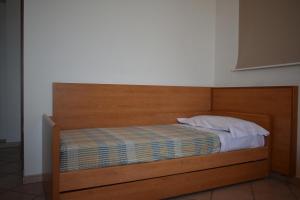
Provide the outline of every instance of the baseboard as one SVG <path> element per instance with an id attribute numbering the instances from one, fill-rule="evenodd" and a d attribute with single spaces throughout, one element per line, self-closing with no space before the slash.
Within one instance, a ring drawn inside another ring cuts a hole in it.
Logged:
<path id="1" fill-rule="evenodd" d="M 27 184 L 32 183 L 42 182 L 43 178 L 42 174 L 38 174 L 36 175 L 24 176 L 23 179 L 23 184 Z"/>

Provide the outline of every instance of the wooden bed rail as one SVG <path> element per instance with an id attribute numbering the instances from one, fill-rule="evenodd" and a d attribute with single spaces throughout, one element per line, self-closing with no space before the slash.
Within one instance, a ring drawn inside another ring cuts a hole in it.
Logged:
<path id="1" fill-rule="evenodd" d="M 175 159 L 158 161 L 146 163 L 127 165 L 85 170 L 73 171 L 61 173 L 60 192 L 66 192 L 81 189 L 93 188 L 98 187 L 122 183 L 169 176 L 176 174 L 180 174 L 211 169 L 219 168 L 242 163 L 254 162 L 258 160 L 265 160 L 269 157 L 267 147 L 260 147 L 262 148 L 250 149 L 246 149 L 237 151 L 217 153 L 204 156 L 196 156 L 179 158 Z"/>
<path id="2" fill-rule="evenodd" d="M 139 164 L 128 166 L 120 166 L 98 169 L 76 171 L 61 173 L 60 170 L 60 128 L 51 117 L 44 115 L 43 118 L 43 166 L 45 185 L 45 190 L 49 199 L 55 200 L 59 200 L 63 192 L 73 191 L 91 188 L 104 187 L 107 185 L 118 184 L 135 181 L 144 180 L 186 173 L 197 171 L 212 169 L 243 163 L 254 162 L 258 160 L 270 161 L 270 137 L 267 137 L 267 141 L 266 146 L 255 150 L 245 150 L 221 153 L 207 156 L 200 156 L 148 163 Z M 256 123 L 268 130 L 271 131 L 271 121 L 270 117 L 266 115 L 234 112 L 223 112 L 204 112 L 200 114 L 206 114 L 236 117 Z M 270 166 L 268 163 L 268 173 L 270 170 Z"/>
<path id="3" fill-rule="evenodd" d="M 52 118 L 46 115 L 43 115 L 43 147 L 42 151 L 43 159 L 43 174 L 44 190 L 46 194 L 47 199 L 52 200 L 58 200 L 59 198 L 59 193 L 60 161 L 60 148 L 59 150 L 60 142 L 60 129 L 55 123 L 52 119 Z"/>

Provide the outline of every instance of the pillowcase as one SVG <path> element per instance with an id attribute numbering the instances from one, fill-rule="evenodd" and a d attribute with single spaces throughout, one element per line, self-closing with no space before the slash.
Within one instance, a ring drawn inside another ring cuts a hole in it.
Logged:
<path id="1" fill-rule="evenodd" d="M 197 127 L 209 128 L 210 129 L 229 132 L 233 137 L 242 137 L 252 135 L 261 135 L 266 136 L 270 134 L 267 130 L 260 126 L 255 123 L 248 121 L 236 118 L 230 117 L 221 116 L 205 115 L 198 115 L 200 116 L 196 116 L 189 118 L 177 118 L 178 123 L 186 124 Z"/>

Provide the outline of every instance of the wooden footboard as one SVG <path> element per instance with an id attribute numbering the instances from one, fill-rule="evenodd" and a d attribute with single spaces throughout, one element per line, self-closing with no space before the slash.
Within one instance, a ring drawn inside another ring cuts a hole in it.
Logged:
<path id="1" fill-rule="evenodd" d="M 241 182 L 262 178 L 268 175 L 268 171 L 269 165 L 267 160 L 246 163 L 198 171 L 194 171 L 186 173 L 178 174 L 162 177 L 130 182 L 126 182 L 121 184 L 117 184 L 87 189 L 60 193 L 61 200 L 129 200 L 155 200 L 162 199 L 205 190 Z"/>
<path id="2" fill-rule="evenodd" d="M 59 150 L 60 142 L 60 129 L 55 123 L 52 119 L 52 118 L 46 115 L 43 115 L 43 147 L 42 151 L 43 159 L 43 174 L 44 190 L 46 194 L 46 198 L 50 200 L 58 200 L 59 198 L 59 183 L 60 173 L 59 169 L 60 169 L 59 165 L 60 161 L 60 148 Z"/>

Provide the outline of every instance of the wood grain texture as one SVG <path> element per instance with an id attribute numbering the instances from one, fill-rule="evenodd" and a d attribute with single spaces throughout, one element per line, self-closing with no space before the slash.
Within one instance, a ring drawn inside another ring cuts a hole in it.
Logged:
<path id="1" fill-rule="evenodd" d="M 46 194 L 47 199 L 52 199 L 54 200 L 59 199 L 59 188 L 60 170 L 59 172 L 60 166 L 60 129 L 51 118 L 46 115 L 43 115 L 43 150 L 42 148 L 43 154 L 43 178 L 44 190 Z"/>
<path id="2" fill-rule="evenodd" d="M 290 158 L 291 162 L 290 169 L 291 174 L 294 175 L 296 174 L 297 158 L 297 135 L 298 125 L 297 127 L 298 119 L 298 87 L 293 87 L 292 102 L 292 108 L 293 114 L 292 112 L 291 132 L 291 151 Z"/>
<path id="3" fill-rule="evenodd" d="M 142 199 L 146 200 L 161 199 L 199 191 L 236 183 L 261 178 L 268 175 L 268 163 L 265 159 L 261 161 L 251 162 L 242 164 L 205 170 L 162 177 L 126 183 L 107 186 L 84 190 L 62 193 L 61 192 L 60 199 L 63 200 L 99 200 L 97 199 L 106 200 L 138 200 Z"/>
<path id="4" fill-rule="evenodd" d="M 268 159 L 268 147 L 261 147 L 263 148 L 252 149 L 212 154 L 205 156 L 198 156 L 181 158 L 140 164 L 136 164 L 104 168 L 85 170 L 80 170 L 69 172 L 61 173 L 60 182 L 60 192 L 75 190 L 94 187 L 114 184 L 118 183 L 127 182 L 171 175 L 194 171 L 205 170 L 213 168 L 220 167 L 242 163 L 259 160 Z"/>
<path id="5" fill-rule="evenodd" d="M 270 115 L 273 123 L 272 132 L 272 170 L 283 174 L 293 176 L 295 175 L 296 145 L 295 141 L 296 135 L 296 118 L 297 114 L 296 107 L 296 99 L 295 90 L 296 92 L 298 87 L 289 86 L 285 87 L 251 87 L 229 88 L 212 88 L 212 111 L 221 111 L 223 110 L 241 112 L 258 113 Z"/>
<path id="6" fill-rule="evenodd" d="M 139 199 L 143 198 L 159 199 L 220 186 L 263 177 L 269 173 L 269 145 L 263 148 L 236 151 L 206 156 L 193 157 L 149 163 L 89 170 L 82 170 L 64 173 L 59 173 L 59 129 L 66 129 L 128 126 L 132 125 L 165 124 L 174 123 L 178 117 L 192 116 L 198 114 L 214 114 L 238 117 L 255 122 L 270 130 L 271 119 L 266 115 L 246 114 L 231 112 L 215 111 L 211 113 L 211 105 L 212 89 L 199 87 L 151 86 L 117 85 L 87 84 L 74 84 L 54 83 L 53 88 L 53 101 L 52 156 L 52 183 L 53 199 Z"/>
<path id="7" fill-rule="evenodd" d="M 265 148 L 251 149 L 213 154 L 205 156 L 186 157 L 184 158 L 160 161 L 148 163 L 104 168 L 85 170 L 74 171 L 62 173 L 60 175 L 60 192 L 86 188 L 132 181 L 175 174 L 207 169 L 257 160 L 268 159 L 269 155 L 269 146 L 263 147 Z M 202 114 L 220 115 L 236 117 L 257 123 L 271 132 L 271 121 L 270 117 L 266 115 L 229 112 L 206 112 Z M 97 178 L 101 176 L 101 179 Z"/>
<path id="8" fill-rule="evenodd" d="M 158 86 L 124 85 L 87 84 L 77 84 L 53 83 L 53 116 L 55 121 L 59 124 L 62 129 L 68 129 L 102 127 L 111 127 L 137 125 L 164 124 L 172 123 L 176 122 L 176 117 L 191 116 L 203 111 L 209 111 L 211 106 L 210 96 L 211 94 L 211 88 L 199 87 Z"/>

